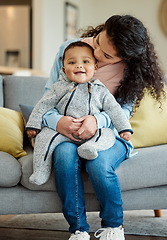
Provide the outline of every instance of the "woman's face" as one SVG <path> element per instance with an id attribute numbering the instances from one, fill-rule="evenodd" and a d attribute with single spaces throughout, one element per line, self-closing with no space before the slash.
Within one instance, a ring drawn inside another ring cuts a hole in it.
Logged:
<path id="1" fill-rule="evenodd" d="M 117 56 L 117 53 L 113 45 L 109 40 L 107 36 L 106 31 L 103 31 L 97 35 L 95 39 L 94 37 L 94 54 L 96 58 L 99 62 L 110 63 L 116 63 L 121 61 L 122 59 Z"/>

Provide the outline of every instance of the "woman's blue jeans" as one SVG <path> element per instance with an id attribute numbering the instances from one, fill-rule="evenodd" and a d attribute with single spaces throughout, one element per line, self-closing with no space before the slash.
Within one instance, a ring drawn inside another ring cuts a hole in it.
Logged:
<path id="1" fill-rule="evenodd" d="M 57 191 L 59 195 L 63 205 L 63 213 L 70 226 L 69 230 L 72 234 L 76 230 L 85 231 L 89 232 L 89 226 L 87 222 L 86 217 L 84 194 L 84 189 L 83 182 L 81 176 L 81 170 L 83 169 L 83 165 L 85 165 L 87 171 L 91 182 L 101 206 L 100 216 L 102 220 L 102 227 L 117 227 L 123 224 L 123 212 L 120 186 L 118 178 L 115 172 L 115 170 L 119 165 L 125 158 L 126 154 L 126 148 L 124 144 L 117 139 L 113 147 L 107 150 L 99 152 L 99 156 L 94 160 L 90 160 L 80 159 L 77 153 L 77 147 L 75 144 L 68 142 L 64 142 L 57 146 L 54 152 L 54 159 L 55 179 Z"/>

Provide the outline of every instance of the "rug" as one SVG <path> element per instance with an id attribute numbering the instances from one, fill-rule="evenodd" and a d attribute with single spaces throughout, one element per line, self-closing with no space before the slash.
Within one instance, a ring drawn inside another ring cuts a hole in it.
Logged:
<path id="1" fill-rule="evenodd" d="M 156 236 L 167 237 L 167 210 L 163 210 L 163 217 L 159 218 L 154 218 L 154 212 L 149 210 L 135 211 L 124 211 L 124 220 L 125 234 L 136 235 L 141 235 Z M 11 228 L 39 229 L 48 230 L 57 230 L 68 231 L 68 225 L 61 213 L 55 214 L 34 214 L 18 215 L 14 215 L 0 216 L 0 227 Z M 100 228 L 100 221 L 98 212 L 90 212 L 92 213 L 87 213 L 88 221 L 90 225 L 90 232 L 94 232 Z"/>

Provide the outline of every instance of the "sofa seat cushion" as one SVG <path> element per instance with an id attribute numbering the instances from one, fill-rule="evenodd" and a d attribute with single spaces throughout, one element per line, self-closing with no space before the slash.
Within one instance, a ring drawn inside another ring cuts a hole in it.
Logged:
<path id="1" fill-rule="evenodd" d="M 122 191 L 132 190 L 137 189 L 152 187 L 156 186 L 167 185 L 167 145 L 161 145 L 159 146 L 144 148 L 137 149 L 134 151 L 139 153 L 131 158 L 124 161 L 116 170 L 120 183 Z M 28 179 L 32 173 L 32 147 L 30 150 L 26 149 L 28 155 L 19 159 L 19 161 L 22 166 L 22 173 L 21 184 L 25 187 L 31 190 L 57 191 L 56 190 L 54 178 L 54 172 L 52 169 L 52 173 L 48 182 L 43 185 L 39 186 L 31 184 Z M 94 191 L 88 177 L 88 174 L 84 171 L 82 175 L 84 181 L 85 193 L 94 193 Z"/>
<path id="2" fill-rule="evenodd" d="M 22 185 L 28 189 L 33 190 L 51 191 L 56 191 L 55 183 L 54 178 L 54 172 L 53 170 L 50 178 L 48 182 L 44 184 L 39 186 L 31 183 L 29 182 L 29 178 L 33 171 L 33 150 L 31 146 L 25 148 L 27 153 L 27 156 L 22 157 L 19 159 L 18 160 L 21 165 L 22 169 L 22 174 L 21 181 L 20 181 Z"/>
<path id="3" fill-rule="evenodd" d="M 15 186 L 19 183 L 21 176 L 21 166 L 17 160 L 11 155 L 5 152 L 0 151 L 0 187 L 11 187 Z"/>
<path id="4" fill-rule="evenodd" d="M 25 76 L 13 76 L 9 75 L 11 76 L 4 76 L 3 81 L 4 97 L 4 101 L 5 107 L 18 111 L 20 111 L 19 106 L 19 104 L 26 104 L 34 106 L 44 94 L 44 88 L 48 78 L 39 76 L 33 76 L 29 77 Z"/>
<path id="5" fill-rule="evenodd" d="M 158 186 L 167 185 L 167 145 L 159 145 L 159 146 L 144 148 L 135 149 L 134 153 L 136 152 L 137 154 L 129 159 L 126 160 L 122 162 L 116 170 L 116 173 L 119 179 L 122 191 L 134 190 L 138 189 L 147 188 Z M 85 190 L 86 193 L 92 193 L 93 189 L 88 178 L 88 176 L 85 172 L 83 175 Z"/>
<path id="6" fill-rule="evenodd" d="M 131 158 L 126 160 L 117 168 L 116 172 L 120 181 L 122 191 L 132 190 L 136 189 L 152 187 L 158 186 L 167 185 L 167 144 L 164 145 L 154 146 L 155 147 L 139 148 L 134 151 L 139 153 L 137 154 Z"/>

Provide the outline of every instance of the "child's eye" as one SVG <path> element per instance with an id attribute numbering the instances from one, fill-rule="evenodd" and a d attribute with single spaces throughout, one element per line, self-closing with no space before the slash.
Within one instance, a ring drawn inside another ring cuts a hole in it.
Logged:
<path id="1" fill-rule="evenodd" d="M 89 61 L 88 60 L 84 60 L 84 63 L 89 63 Z"/>
<path id="2" fill-rule="evenodd" d="M 73 61 L 72 61 L 68 63 L 71 64 L 71 65 L 76 63 Z"/>

